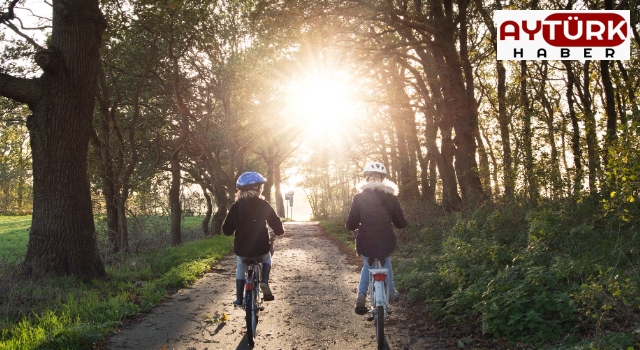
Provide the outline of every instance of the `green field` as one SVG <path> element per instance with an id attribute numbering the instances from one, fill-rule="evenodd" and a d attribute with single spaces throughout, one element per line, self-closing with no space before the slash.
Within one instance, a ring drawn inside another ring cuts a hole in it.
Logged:
<path id="1" fill-rule="evenodd" d="M 28 240 L 28 229 L 31 225 L 32 218 L 29 214 L 28 216 L 0 216 L 0 265 L 12 265 L 20 261 L 25 256 Z M 201 217 L 184 217 L 182 223 L 184 229 L 196 229 L 200 227 L 202 219 Z M 168 226 L 170 222 L 169 218 L 164 218 L 156 217 L 154 221 L 164 230 Z M 98 218 L 96 225 L 99 236 L 101 232 L 101 227 Z M 131 225 L 131 229 L 135 229 L 135 225 Z"/>
<path id="2" fill-rule="evenodd" d="M 0 263 L 7 263 L 11 264 L 16 262 L 22 258 L 25 254 L 28 240 L 28 229 L 31 224 L 31 216 L 0 216 Z"/>

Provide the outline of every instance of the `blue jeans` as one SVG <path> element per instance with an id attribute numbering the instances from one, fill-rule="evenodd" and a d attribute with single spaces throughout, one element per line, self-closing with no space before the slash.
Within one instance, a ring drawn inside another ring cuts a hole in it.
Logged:
<path id="1" fill-rule="evenodd" d="M 368 293 L 369 283 L 369 270 L 368 257 L 361 255 L 364 262 L 363 267 L 361 273 L 359 285 L 358 289 L 358 293 L 365 295 Z M 385 264 L 381 267 L 389 270 L 386 281 L 389 285 L 389 290 L 392 291 L 394 290 L 394 286 L 392 269 L 392 265 L 389 257 L 386 257 Z"/>
<path id="2" fill-rule="evenodd" d="M 236 277 L 237 280 L 244 280 L 245 276 L 245 273 L 247 269 L 247 264 L 242 262 L 242 257 L 238 256 L 237 256 Z M 271 265 L 271 255 L 272 254 L 268 253 L 262 256 L 262 263 L 265 264 Z"/>

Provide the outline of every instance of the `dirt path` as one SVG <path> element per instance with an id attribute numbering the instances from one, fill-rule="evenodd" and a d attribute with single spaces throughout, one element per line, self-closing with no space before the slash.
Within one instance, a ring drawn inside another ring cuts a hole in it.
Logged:
<path id="1" fill-rule="evenodd" d="M 255 349 L 351 349 L 376 348 L 373 322 L 353 312 L 360 270 L 315 223 L 289 223 L 285 225 L 286 235 L 277 239 L 270 285 L 277 300 L 265 303 L 265 309 L 261 314 Z M 235 295 L 235 256 L 229 256 L 221 261 L 212 272 L 208 273 L 189 288 L 180 290 L 142 319 L 127 326 L 106 342 L 109 349 L 239 349 L 249 349 L 245 334 L 244 310 L 231 306 Z M 403 303 L 393 306 L 394 314 L 386 321 L 387 349 L 438 349 L 447 348 L 433 338 L 411 335 L 410 325 L 423 321 L 409 315 Z M 208 315 L 214 318 L 216 314 L 228 314 L 228 322 L 216 323 L 207 322 Z"/>

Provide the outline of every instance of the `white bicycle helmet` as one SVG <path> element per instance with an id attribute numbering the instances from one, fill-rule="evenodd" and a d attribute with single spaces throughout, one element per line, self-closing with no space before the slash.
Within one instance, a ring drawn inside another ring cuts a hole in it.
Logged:
<path id="1" fill-rule="evenodd" d="M 381 175 L 383 178 L 387 176 L 386 168 L 382 163 L 378 162 L 370 162 L 365 166 L 363 170 L 363 174 L 364 176 L 373 175 Z"/>

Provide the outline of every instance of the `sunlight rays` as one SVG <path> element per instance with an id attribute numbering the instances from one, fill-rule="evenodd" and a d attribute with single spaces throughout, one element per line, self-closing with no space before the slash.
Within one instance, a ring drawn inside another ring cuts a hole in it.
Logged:
<path id="1" fill-rule="evenodd" d="M 350 85 L 350 80 L 348 75 L 335 73 L 330 75 L 312 75 L 299 80 L 292 81 L 287 90 L 287 101 L 288 109 L 294 119 L 299 122 L 308 133 L 318 135 L 324 135 L 341 128 L 346 127 L 347 122 L 356 112 L 357 104 L 354 100 L 354 90 Z"/>

